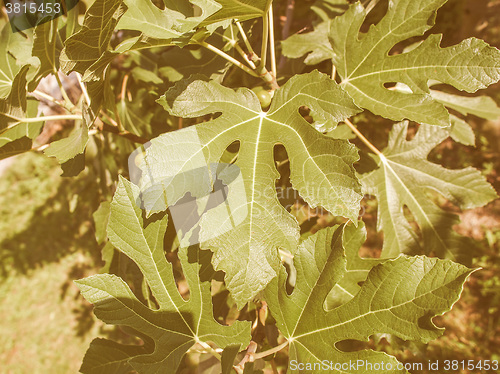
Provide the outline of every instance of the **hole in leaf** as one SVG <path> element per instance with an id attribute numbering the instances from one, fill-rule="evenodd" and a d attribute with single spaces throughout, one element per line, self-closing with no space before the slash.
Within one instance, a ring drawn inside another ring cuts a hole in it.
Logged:
<path id="1" fill-rule="evenodd" d="M 413 230 L 419 234 L 420 234 L 420 228 L 414 216 L 407 205 L 403 205 L 403 212 L 406 219 L 411 226 Z"/>
<path id="2" fill-rule="evenodd" d="M 409 39 L 399 42 L 393 46 L 390 50 L 388 54 L 389 56 L 396 55 L 404 53 L 408 53 L 416 48 L 421 44 L 424 39 L 421 37 L 414 37 Z"/>
<path id="3" fill-rule="evenodd" d="M 310 109 L 306 106 L 301 106 L 299 109 L 299 113 L 308 123 L 312 124 L 314 121 L 311 115 L 310 114 Z"/>
<path id="4" fill-rule="evenodd" d="M 289 258 L 290 257 L 283 256 L 283 265 L 284 265 L 287 272 L 287 278 L 285 288 L 286 286 L 286 292 L 289 296 L 290 295 L 292 294 L 296 284 L 296 273 L 297 275 L 296 269 L 293 264 L 293 259 Z"/>
<path id="5" fill-rule="evenodd" d="M 187 282 L 182 271 L 182 268 L 179 260 L 177 251 L 173 252 L 169 252 L 166 256 L 168 261 L 172 264 L 174 278 L 178 289 L 180 294 L 185 301 L 189 300 L 190 292 Z"/>
<path id="6" fill-rule="evenodd" d="M 336 348 L 343 352 L 354 352 L 366 349 L 368 348 L 368 343 L 357 340 L 349 339 L 345 339 L 347 340 L 340 341 L 335 344 Z"/>
<path id="7" fill-rule="evenodd" d="M 192 4 L 193 10 L 193 15 L 194 17 L 198 17 L 202 15 L 203 13 L 203 11 L 201 7 L 195 4 Z"/>
<path id="8" fill-rule="evenodd" d="M 325 311 L 330 311 L 352 300 L 353 296 L 347 291 L 337 284 L 336 284 L 328 294 L 324 302 L 323 307 Z"/>
<path id="9" fill-rule="evenodd" d="M 152 0 L 152 3 L 158 8 L 162 10 L 166 9 L 165 8 L 165 5 L 163 1 L 161 0 Z"/>
<path id="10" fill-rule="evenodd" d="M 361 27 L 361 31 L 362 33 L 366 33 L 370 27 L 371 25 L 375 25 L 386 15 L 388 8 L 388 0 L 382 0 L 378 2 L 378 3 L 370 12 L 367 16 L 362 26 Z"/>
<path id="11" fill-rule="evenodd" d="M 409 86 L 403 83 L 393 82 L 386 82 L 383 84 L 384 88 L 385 88 L 392 91 L 396 91 L 404 93 L 409 93 L 409 94 L 413 93 L 413 92 Z"/>
<path id="12" fill-rule="evenodd" d="M 220 162 L 223 163 L 233 164 L 237 159 L 239 152 L 241 144 L 240 140 L 236 140 L 227 147 L 220 159 Z"/>
<path id="13" fill-rule="evenodd" d="M 419 125 L 419 124 L 412 122 L 410 122 L 408 127 L 407 130 L 406 140 L 409 141 L 411 141 L 415 136 L 418 131 Z"/>

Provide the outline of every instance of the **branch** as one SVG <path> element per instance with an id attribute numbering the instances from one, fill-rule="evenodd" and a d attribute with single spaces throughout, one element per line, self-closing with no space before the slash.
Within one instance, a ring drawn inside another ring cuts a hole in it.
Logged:
<path id="1" fill-rule="evenodd" d="M 246 362 L 254 362 L 255 360 L 263 358 L 278 352 L 284 348 L 289 344 L 288 340 L 283 343 L 277 346 L 263 352 L 255 353 L 258 347 L 257 342 L 251 341 L 248 347 L 245 355 L 238 365 L 236 365 L 233 367 L 238 373 L 242 373 Z"/>

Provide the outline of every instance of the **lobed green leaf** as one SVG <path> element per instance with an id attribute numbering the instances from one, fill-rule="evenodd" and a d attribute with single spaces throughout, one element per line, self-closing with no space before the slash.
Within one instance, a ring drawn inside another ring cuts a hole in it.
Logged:
<path id="1" fill-rule="evenodd" d="M 383 373 L 407 373 L 397 368 L 397 359 L 384 353 L 367 350 L 344 352 L 338 348 L 339 343 L 348 340 L 366 341 L 372 335 L 378 333 L 390 333 L 406 340 L 418 340 L 426 343 L 442 334 L 442 329 L 438 329 L 432 322 L 432 318 L 449 310 L 458 299 L 464 283 L 471 271 L 464 266 L 448 261 L 424 257 L 402 257 L 382 263 L 372 268 L 358 293 L 348 302 L 332 310 L 325 310 L 324 305 L 328 293 L 342 278 L 346 272 L 346 261 L 343 245 L 344 227 L 339 226 L 321 230 L 304 241 L 294 255 L 294 265 L 297 270 L 297 281 L 292 294 L 287 294 L 285 285 L 288 274 L 282 266 L 278 278 L 273 280 L 265 291 L 266 300 L 280 330 L 289 342 L 289 373 L 307 372 L 290 363 L 308 363 L 318 371 L 324 361 L 349 365 L 341 371 L 348 373 L 373 373 L 367 365 L 353 369 L 348 363 L 360 361 L 374 365 L 384 363 Z M 387 369 L 389 363 L 392 367 Z"/>

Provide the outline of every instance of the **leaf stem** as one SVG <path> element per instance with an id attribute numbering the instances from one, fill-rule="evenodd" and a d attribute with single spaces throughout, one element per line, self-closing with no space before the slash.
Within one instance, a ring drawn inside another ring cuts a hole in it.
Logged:
<path id="1" fill-rule="evenodd" d="M 122 83 L 122 85 L 120 95 L 120 100 L 126 99 L 125 98 L 127 85 L 129 77 L 129 76 L 128 72 L 124 77 Z"/>
<path id="2" fill-rule="evenodd" d="M 245 53 L 245 52 L 234 38 L 230 38 L 222 34 L 216 33 L 219 35 L 224 39 L 227 40 L 230 45 L 234 48 L 253 70 L 256 70 L 257 68 L 254 62 L 250 59 L 249 54 Z"/>
<path id="3" fill-rule="evenodd" d="M 204 41 L 198 43 L 200 44 L 200 45 L 215 53 L 238 67 L 243 70 L 247 73 L 255 77 L 259 77 L 258 74 L 242 63 L 211 44 L 208 43 Z"/>
<path id="4" fill-rule="evenodd" d="M 349 119 L 345 119 L 344 122 L 357 136 L 364 144 L 368 146 L 369 149 L 373 151 L 376 155 L 381 156 L 383 156 L 383 153 L 376 148 L 356 127 Z"/>
<path id="5" fill-rule="evenodd" d="M 246 354 L 240 362 L 240 363 L 232 367 L 239 373 L 243 373 L 243 368 L 244 370 L 245 363 L 249 361 L 251 362 L 255 361 L 253 356 L 258 346 L 256 342 L 252 341 L 250 341 Z"/>
<path id="6" fill-rule="evenodd" d="M 135 143 L 144 144 L 150 140 L 142 137 L 123 129 L 120 129 L 117 122 L 103 111 L 99 113 L 104 116 L 112 125 L 106 123 L 101 119 L 102 126 L 99 128 L 101 131 L 105 131 L 113 133 L 125 138 Z"/>
<path id="7" fill-rule="evenodd" d="M 272 73 L 276 79 L 277 75 L 276 58 L 275 45 L 274 24 L 273 6 L 271 2 L 268 14 L 269 22 L 269 32 L 270 46 L 271 68 Z"/>
<path id="8" fill-rule="evenodd" d="M 253 70 L 256 70 L 257 68 L 255 64 L 248 56 L 244 51 L 239 45 L 237 42 L 234 42 L 233 46 L 236 50 L 243 58 L 247 63 Z"/>
<path id="9" fill-rule="evenodd" d="M 21 118 L 11 117 L 11 118 L 20 123 L 35 123 L 43 121 L 62 120 L 81 120 L 83 116 L 74 114 L 76 115 L 71 114 L 71 115 L 67 114 L 69 115 L 60 115 L 46 116 L 29 118 L 25 118 L 19 119 Z"/>
<path id="10" fill-rule="evenodd" d="M 84 97 L 87 104 L 88 105 L 90 106 L 91 102 L 88 92 L 83 82 L 82 83 L 82 78 L 80 74 L 76 72 L 76 76 L 81 89 Z"/>
<path id="11" fill-rule="evenodd" d="M 55 72 L 54 75 L 61 92 L 61 94 L 64 100 L 65 101 L 70 105 L 73 107 L 74 107 L 74 105 L 70 99 L 65 89 L 64 88 L 58 72 Z"/>
<path id="12" fill-rule="evenodd" d="M 286 347 L 289 343 L 288 340 L 281 344 L 268 350 L 262 352 L 256 353 L 253 354 L 253 357 L 256 361 L 256 359 L 260 359 L 267 356 L 271 355 L 281 350 Z"/>
<path id="13" fill-rule="evenodd" d="M 12 124 L 11 124 L 6 127 L 0 131 L 0 135 L 22 123 L 35 123 L 48 121 L 55 120 L 82 120 L 82 115 L 77 115 L 60 115 L 48 116 L 28 118 L 19 118 L 8 115 L 4 115 L 17 122 Z"/>
<path id="14" fill-rule="evenodd" d="M 240 22 L 237 21 L 235 22 L 237 26 L 243 40 L 246 46 L 248 51 L 249 51 L 250 57 L 249 59 L 253 61 L 254 57 L 255 58 L 259 59 L 253 49 L 243 28 L 240 23 Z"/>
<path id="15" fill-rule="evenodd" d="M 37 90 L 35 90 L 30 94 L 36 97 L 37 96 L 41 97 L 41 98 L 53 103 L 63 108 L 68 111 L 73 113 L 75 112 L 75 108 L 74 107 L 70 107 L 66 102 L 62 102 L 54 97 L 44 92 Z"/>
<path id="16" fill-rule="evenodd" d="M 269 15 L 268 11 L 262 18 L 263 24 L 263 32 L 261 50 L 261 56 L 260 54 L 261 59 L 260 61 L 259 68 L 265 68 L 266 66 L 267 55 L 267 51 L 269 40 L 269 20 L 268 13 Z"/>
<path id="17" fill-rule="evenodd" d="M 214 349 L 208 344 L 204 342 L 197 339 L 197 343 L 201 345 L 207 352 L 211 354 L 215 357 L 220 361 L 221 361 L 221 355 Z"/>

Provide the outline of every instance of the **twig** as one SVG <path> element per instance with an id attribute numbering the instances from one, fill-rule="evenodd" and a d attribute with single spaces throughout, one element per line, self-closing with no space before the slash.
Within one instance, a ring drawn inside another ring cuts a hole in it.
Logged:
<path id="1" fill-rule="evenodd" d="M 44 121 L 61 120 L 81 120 L 83 116 L 79 115 L 75 115 L 71 114 L 72 115 L 64 115 L 44 116 L 40 117 L 24 118 L 20 118 L 9 116 L 11 118 L 16 121 L 20 123 L 35 123 Z M 15 126 L 14 124 L 12 127 Z"/>
<path id="2" fill-rule="evenodd" d="M 118 135 L 132 141 L 136 143 L 143 144 L 147 143 L 150 140 L 129 132 L 126 130 L 120 129 L 116 121 L 104 112 L 102 111 L 99 113 L 104 116 L 111 124 L 111 126 L 105 122 L 101 120 L 102 124 L 100 130 L 110 132 Z"/>
<path id="3" fill-rule="evenodd" d="M 288 0 L 287 5 L 285 16 L 285 22 L 282 31 L 282 40 L 283 40 L 287 39 L 290 33 L 291 26 L 293 22 L 294 14 L 295 0 Z"/>

